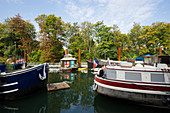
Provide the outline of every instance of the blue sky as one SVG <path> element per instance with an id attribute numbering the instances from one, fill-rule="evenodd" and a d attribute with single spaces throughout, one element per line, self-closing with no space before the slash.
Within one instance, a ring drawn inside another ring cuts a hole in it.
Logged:
<path id="1" fill-rule="evenodd" d="M 163 22 L 170 23 L 170 0 L 0 0 L 0 22 L 5 22 L 3 21 L 7 18 L 14 17 L 15 15 L 19 13 L 24 20 L 28 20 L 33 24 L 35 25 L 37 32 L 38 30 L 38 24 L 33 20 L 39 15 L 44 14 L 48 15 L 51 14 L 55 14 L 56 18 L 60 16 L 63 20 L 64 22 L 68 22 L 72 23 L 74 22 L 78 22 L 79 24 L 84 21 L 88 21 L 94 23 L 98 21 L 102 21 L 102 19 L 107 26 L 111 26 L 114 24 L 118 25 L 122 33 L 128 33 L 133 26 L 133 22 L 141 23 L 140 24 L 141 26 L 150 25 L 154 22 L 158 22 L 159 21 Z"/>

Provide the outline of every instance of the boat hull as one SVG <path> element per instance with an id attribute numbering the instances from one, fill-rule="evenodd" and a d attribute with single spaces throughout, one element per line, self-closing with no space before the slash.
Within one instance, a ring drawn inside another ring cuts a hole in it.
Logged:
<path id="1" fill-rule="evenodd" d="M 5 72 L 7 70 L 6 65 L 7 64 L 1 64 L 0 67 L 0 72 Z"/>
<path id="2" fill-rule="evenodd" d="M 136 103 L 151 106 L 166 108 L 169 108 L 170 106 L 170 94 L 166 93 L 163 91 L 151 91 L 147 89 L 135 89 L 134 87 L 130 88 L 126 88 L 115 86 L 116 83 L 112 81 L 112 84 L 108 82 L 111 82 L 111 80 L 107 80 L 101 77 L 98 77 L 96 74 L 94 83 L 94 90 L 99 93 L 105 95 L 116 98 L 126 99 L 127 100 L 132 101 Z M 126 87 L 128 85 L 127 83 Z M 122 86 L 124 85 L 123 83 Z M 166 88 L 165 90 L 167 90 Z"/>
<path id="3" fill-rule="evenodd" d="M 60 70 L 59 68 L 60 72 L 71 72 L 72 70 L 72 68 L 60 68 Z"/>
<path id="4" fill-rule="evenodd" d="M 11 73 L 1 76 L 0 77 L 1 82 L 0 87 L 0 99 L 3 100 L 14 100 L 22 98 L 33 94 L 43 89 L 47 90 L 48 73 L 48 66 L 47 64 L 43 64 L 31 68 L 19 71 L 12 73 Z"/>

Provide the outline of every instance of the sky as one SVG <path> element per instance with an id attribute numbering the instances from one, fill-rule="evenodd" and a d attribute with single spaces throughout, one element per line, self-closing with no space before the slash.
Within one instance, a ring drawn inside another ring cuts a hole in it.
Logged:
<path id="1" fill-rule="evenodd" d="M 88 21 L 94 24 L 98 21 L 104 21 L 104 24 L 108 26 L 112 26 L 115 24 L 117 25 L 122 33 L 129 33 L 131 28 L 133 28 L 133 24 L 134 22 L 138 23 L 142 26 L 150 25 L 154 22 L 163 22 L 170 23 L 170 0 L 0 0 L 0 22 L 4 22 L 6 20 L 5 19 L 13 17 L 18 14 L 23 18 L 21 19 L 28 21 L 34 25 L 35 25 L 36 31 L 40 30 L 39 29 L 38 24 L 33 20 L 37 17 L 42 14 L 44 14 L 48 15 L 53 14 L 57 17 L 61 17 L 64 22 L 71 22 L 69 23 L 77 22 L 80 24 L 85 21 Z"/>

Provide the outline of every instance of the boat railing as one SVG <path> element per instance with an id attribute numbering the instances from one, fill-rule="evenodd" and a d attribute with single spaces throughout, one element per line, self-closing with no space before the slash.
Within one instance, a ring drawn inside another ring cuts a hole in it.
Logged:
<path id="1" fill-rule="evenodd" d="M 29 65 L 36 65 L 43 64 L 41 63 L 35 62 L 37 63 L 33 62 L 31 63 L 26 63 Z M 60 63 L 58 62 L 54 62 L 56 63 L 46 63 L 49 65 L 60 65 Z"/>

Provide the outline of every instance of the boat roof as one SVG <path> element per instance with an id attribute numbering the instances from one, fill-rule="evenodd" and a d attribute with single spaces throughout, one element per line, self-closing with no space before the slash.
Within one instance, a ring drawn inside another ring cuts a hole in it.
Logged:
<path id="1" fill-rule="evenodd" d="M 62 60 L 78 60 L 75 58 L 61 58 L 63 59 L 59 59 Z"/>
<path id="2" fill-rule="evenodd" d="M 117 63 L 126 62 L 124 61 L 118 61 L 110 60 L 110 63 Z"/>
<path id="3" fill-rule="evenodd" d="M 146 55 L 142 57 L 144 57 L 144 58 L 157 57 L 169 57 L 170 59 L 170 55 Z"/>

